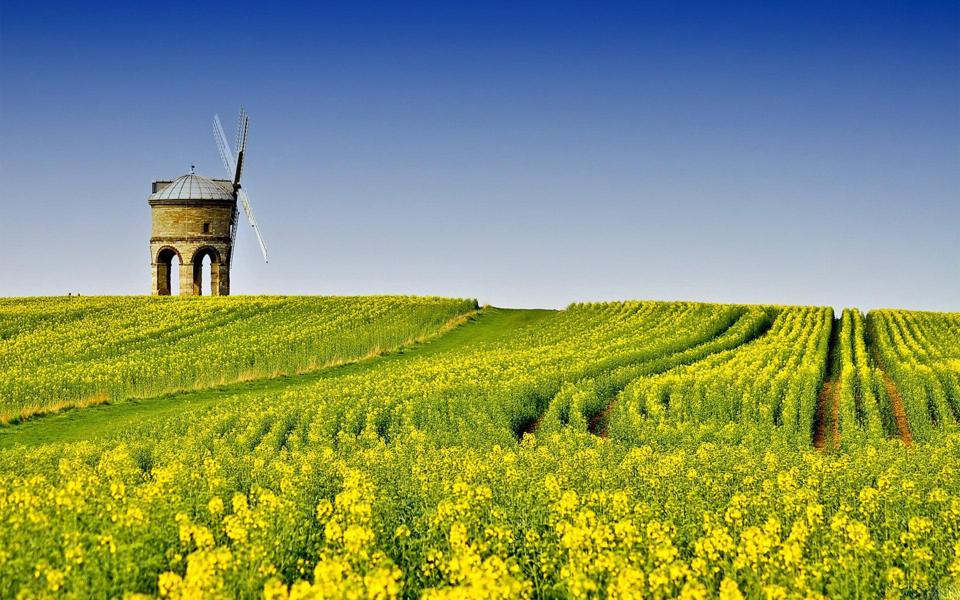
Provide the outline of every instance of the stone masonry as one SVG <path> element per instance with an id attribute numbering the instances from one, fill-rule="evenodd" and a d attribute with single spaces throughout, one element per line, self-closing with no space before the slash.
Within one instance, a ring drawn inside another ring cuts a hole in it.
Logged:
<path id="1" fill-rule="evenodd" d="M 149 199 L 152 215 L 152 228 L 150 242 L 152 281 L 152 295 L 167 295 L 171 294 L 172 259 L 176 256 L 179 260 L 179 293 L 184 296 L 208 294 L 213 295 L 230 295 L 230 269 L 232 248 L 230 231 L 236 215 L 236 198 L 233 194 L 232 182 L 224 180 L 211 180 L 227 192 L 220 197 L 198 199 L 186 197 L 156 198 L 157 194 L 173 181 L 153 181 L 153 196 Z M 211 290 L 201 290 L 203 258 L 210 256 L 211 280 Z"/>

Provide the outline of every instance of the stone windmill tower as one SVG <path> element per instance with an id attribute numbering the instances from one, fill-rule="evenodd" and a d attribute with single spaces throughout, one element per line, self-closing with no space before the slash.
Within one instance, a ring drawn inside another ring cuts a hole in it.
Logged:
<path id="1" fill-rule="evenodd" d="M 240 185 L 249 121 L 248 116 L 241 110 L 237 134 L 237 153 L 235 158 L 228 144 L 218 117 L 214 116 L 214 133 L 226 170 L 232 179 L 210 179 L 191 172 L 174 180 L 153 181 L 152 193 L 148 200 L 152 215 L 152 229 L 150 241 L 152 284 L 152 295 L 170 295 L 172 277 L 178 276 L 180 295 L 203 295 L 202 282 L 203 259 L 210 258 L 210 295 L 230 295 L 230 272 L 239 218 L 238 203 L 242 206 L 259 242 L 265 261 L 267 260 L 267 251 L 245 190 Z M 176 256 L 180 265 L 178 274 L 172 273 L 172 263 Z"/>

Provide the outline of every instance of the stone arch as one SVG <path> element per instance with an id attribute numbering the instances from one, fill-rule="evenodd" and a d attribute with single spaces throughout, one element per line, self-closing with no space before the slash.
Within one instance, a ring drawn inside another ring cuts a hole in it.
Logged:
<path id="1" fill-rule="evenodd" d="M 183 264 L 182 258 L 179 251 L 175 247 L 167 245 L 162 247 L 158 250 L 154 260 L 155 278 L 155 283 L 153 293 L 157 295 L 171 295 L 172 270 L 172 262 L 175 257 L 179 265 Z"/>
<path id="2" fill-rule="evenodd" d="M 214 247 L 205 245 L 198 248 L 194 253 L 191 260 L 193 267 L 193 277 L 192 282 L 193 290 L 193 294 L 198 296 L 203 295 L 202 285 L 203 267 L 203 261 L 205 257 L 210 257 L 210 275 L 211 295 L 220 295 L 223 293 L 221 287 L 221 278 L 222 268 L 224 264 L 220 252 Z"/>

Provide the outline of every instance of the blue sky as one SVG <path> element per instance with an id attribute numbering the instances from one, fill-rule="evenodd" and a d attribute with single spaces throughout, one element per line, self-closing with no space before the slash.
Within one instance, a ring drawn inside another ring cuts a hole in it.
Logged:
<path id="1" fill-rule="evenodd" d="M 297 7 L 283 3 L 41 3 L 1 1 L 0 8 L 0 235 L 5 255 L 0 264 L 0 295 L 149 293 L 149 187 L 152 179 L 177 177 L 196 163 L 199 174 L 221 177 L 222 169 L 210 132 L 210 116 L 219 112 L 229 130 L 241 103 L 252 117 L 245 179 L 272 256 L 264 266 L 251 231 L 241 229 L 232 279 L 234 293 L 342 294 L 405 293 L 469 296 L 495 305 L 558 307 L 577 300 L 641 298 L 960 310 L 960 6 L 956 3 L 719 2 L 653 3 L 350 3 Z"/>

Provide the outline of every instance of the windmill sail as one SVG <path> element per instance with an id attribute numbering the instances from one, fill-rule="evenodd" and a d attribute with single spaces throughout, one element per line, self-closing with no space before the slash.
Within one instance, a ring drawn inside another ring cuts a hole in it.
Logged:
<path id="1" fill-rule="evenodd" d="M 237 152 L 236 167 L 234 175 L 234 187 L 239 189 L 242 170 L 249 123 L 249 118 L 241 107 L 237 133 L 237 142 L 236 140 Z"/>
<path id="2" fill-rule="evenodd" d="M 249 198 L 245 190 L 241 188 L 238 192 L 238 197 L 246 215 L 257 237 L 265 262 L 269 262 L 268 257 L 267 249 L 249 201 Z"/>
<path id="3" fill-rule="evenodd" d="M 229 178 L 235 182 L 235 190 L 236 192 L 237 170 L 232 151 L 230 147 L 220 121 L 219 116 L 215 114 L 213 121 L 213 130 L 214 136 L 220 155 Z M 232 217 L 230 229 L 231 244 L 231 248 L 235 248 L 239 219 L 239 211 L 235 205 Z M 232 264 L 233 253 L 231 250 L 228 260 Z"/>
<path id="4" fill-rule="evenodd" d="M 235 180 L 236 174 L 236 165 L 234 160 L 232 151 L 228 143 L 220 121 L 218 115 L 214 115 L 213 129 L 215 140 L 226 170 L 231 180 Z"/>
<path id="5" fill-rule="evenodd" d="M 241 187 L 240 182 L 248 133 L 249 121 L 248 115 L 241 108 L 236 138 L 237 152 L 236 159 L 230 147 L 218 116 L 214 115 L 213 128 L 215 140 L 226 170 L 233 182 L 234 192 L 248 219 L 257 237 L 265 262 L 269 262 L 266 246 L 252 210 L 247 192 Z M 238 210 L 235 206 L 231 231 L 231 242 L 235 245 L 239 214 Z"/>

